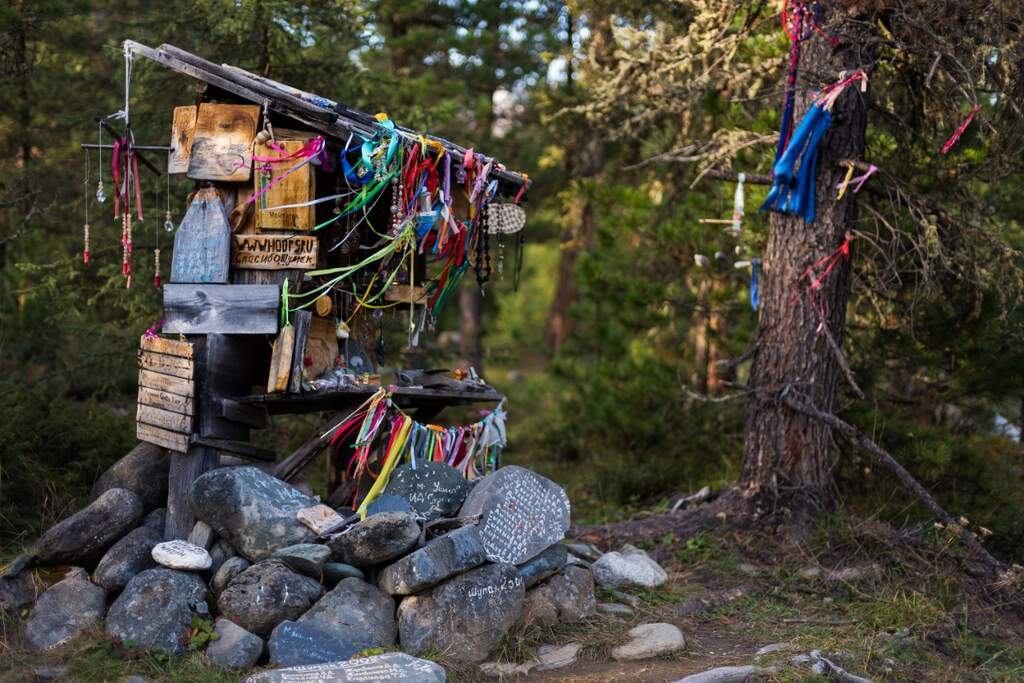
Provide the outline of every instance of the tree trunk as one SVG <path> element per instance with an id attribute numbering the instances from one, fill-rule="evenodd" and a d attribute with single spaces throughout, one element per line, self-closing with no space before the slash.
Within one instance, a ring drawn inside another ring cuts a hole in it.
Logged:
<path id="1" fill-rule="evenodd" d="M 458 292 L 458 296 L 460 320 L 460 350 L 464 365 L 474 367 L 479 374 L 483 375 L 482 334 L 481 324 L 482 302 L 481 291 L 471 270 L 460 285 Z"/>
<path id="2" fill-rule="evenodd" d="M 773 512 L 782 505 L 798 515 L 815 510 L 829 501 L 832 480 L 833 450 L 829 427 L 783 405 L 778 399 L 779 391 L 790 385 L 818 409 L 832 413 L 839 370 L 838 360 L 820 329 L 822 309 L 825 322 L 838 344 L 842 344 L 850 277 L 849 261 L 841 259 L 811 298 L 805 283 L 799 280 L 808 267 L 836 251 L 853 228 L 857 213 L 855 195 L 849 193 L 839 202 L 834 187 L 844 176 L 841 159 L 860 159 L 865 151 L 866 96 L 853 86 L 840 97 L 833 110 L 833 124 L 821 144 L 816 179 L 817 221 L 807 225 L 802 218 L 774 212 L 771 217 L 771 234 L 763 257 L 764 283 L 750 384 L 752 390 L 746 416 L 744 453 L 740 485 L 759 513 Z M 840 27 L 841 41 L 835 50 L 819 35 L 804 43 L 800 74 L 814 85 L 797 92 L 796 121 L 808 110 L 818 87 L 838 80 L 840 72 L 870 67 L 862 50 L 867 26 L 847 22 Z M 846 14 L 834 6 L 824 11 L 821 23 L 834 31 Z"/>

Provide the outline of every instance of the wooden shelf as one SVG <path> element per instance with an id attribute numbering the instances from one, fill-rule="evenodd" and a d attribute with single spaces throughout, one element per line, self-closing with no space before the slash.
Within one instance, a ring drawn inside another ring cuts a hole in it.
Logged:
<path id="1" fill-rule="evenodd" d="M 282 393 L 251 395 L 237 400 L 241 403 L 263 406 L 269 414 L 291 414 L 324 411 L 340 411 L 357 405 L 375 393 L 381 387 L 375 386 L 355 386 L 336 390 L 318 392 Z M 463 405 L 478 403 L 499 403 L 505 396 L 493 390 L 476 391 L 431 389 L 410 387 L 395 387 L 391 398 L 397 406 L 404 409 L 425 408 L 434 410 L 448 406 Z"/>

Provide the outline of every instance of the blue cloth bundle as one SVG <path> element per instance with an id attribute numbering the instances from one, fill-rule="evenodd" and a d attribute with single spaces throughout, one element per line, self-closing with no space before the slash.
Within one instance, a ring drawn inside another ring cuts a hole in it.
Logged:
<path id="1" fill-rule="evenodd" d="M 815 177 L 819 143 L 830 127 L 832 119 L 831 113 L 818 104 L 814 104 L 804 116 L 785 149 L 773 167 L 773 186 L 761 208 L 801 216 L 809 223 L 815 221 Z M 799 169 L 795 166 L 800 160 Z"/>

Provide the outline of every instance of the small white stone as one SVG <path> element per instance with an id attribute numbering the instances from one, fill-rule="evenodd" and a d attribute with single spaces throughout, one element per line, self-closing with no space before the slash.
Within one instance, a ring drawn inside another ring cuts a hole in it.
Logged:
<path id="1" fill-rule="evenodd" d="M 681 650 L 685 645 L 685 639 L 679 628 L 671 624 L 665 623 L 649 623 L 637 626 L 629 631 L 630 641 L 613 649 L 611 654 L 613 659 L 620 661 L 626 661 L 646 659 Z"/>
<path id="2" fill-rule="evenodd" d="M 650 588 L 663 584 L 667 579 L 667 573 L 652 559 L 643 551 L 630 545 L 625 545 L 620 551 L 605 553 L 592 566 L 595 580 L 603 586 L 615 588 L 624 586 L 637 585 Z"/>
<path id="3" fill-rule="evenodd" d="M 212 559 L 208 551 L 187 541 L 175 540 L 156 544 L 151 553 L 153 560 L 164 567 L 192 571 L 199 571 L 209 569 L 212 564 Z"/>
<path id="4" fill-rule="evenodd" d="M 574 664 L 577 660 L 578 654 L 582 648 L 582 644 L 573 642 L 562 646 L 546 645 L 540 646 L 536 660 L 535 669 L 539 671 L 553 670 Z"/>

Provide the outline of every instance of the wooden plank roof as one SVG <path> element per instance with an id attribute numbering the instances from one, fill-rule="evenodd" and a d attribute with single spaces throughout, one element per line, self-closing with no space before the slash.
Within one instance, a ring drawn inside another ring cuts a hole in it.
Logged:
<path id="1" fill-rule="evenodd" d="M 138 54 L 177 72 L 191 77 L 295 120 L 343 144 L 353 132 L 370 137 L 378 130 L 374 116 L 351 108 L 342 103 L 300 90 L 227 64 L 216 64 L 172 45 L 166 44 L 153 48 L 131 40 L 125 40 L 124 47 L 133 54 Z M 504 194 L 514 194 L 530 182 L 525 175 L 505 170 L 492 172 Z M 414 139 L 420 136 L 439 143 L 450 153 L 461 159 L 467 149 L 448 140 L 400 126 L 396 124 L 396 128 Z"/>

